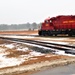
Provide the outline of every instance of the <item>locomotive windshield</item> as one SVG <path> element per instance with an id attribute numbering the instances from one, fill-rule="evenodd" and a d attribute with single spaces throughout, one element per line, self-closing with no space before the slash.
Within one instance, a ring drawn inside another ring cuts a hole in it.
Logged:
<path id="1" fill-rule="evenodd" d="M 45 20 L 45 23 L 49 23 L 49 21 L 47 20 Z"/>
<path id="2" fill-rule="evenodd" d="M 52 20 L 45 20 L 45 23 L 52 23 Z"/>
<path id="3" fill-rule="evenodd" d="M 45 19 L 45 23 L 50 23 L 50 17 L 49 17 Z"/>
<path id="4" fill-rule="evenodd" d="M 50 20 L 50 23 L 52 23 L 52 20 Z"/>

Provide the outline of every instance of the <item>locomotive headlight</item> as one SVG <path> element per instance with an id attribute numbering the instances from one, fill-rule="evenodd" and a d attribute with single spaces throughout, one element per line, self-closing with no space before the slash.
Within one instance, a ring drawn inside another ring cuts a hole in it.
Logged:
<path id="1" fill-rule="evenodd" d="M 47 26 L 49 26 L 49 24 L 44 25 Z"/>

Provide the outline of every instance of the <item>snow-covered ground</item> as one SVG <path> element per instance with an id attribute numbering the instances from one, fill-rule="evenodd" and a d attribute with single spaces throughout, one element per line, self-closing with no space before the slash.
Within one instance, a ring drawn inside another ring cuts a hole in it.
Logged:
<path id="1" fill-rule="evenodd" d="M 21 47 L 17 45 L 19 44 L 15 43 L 12 43 L 8 44 L 0 44 L 0 68 L 14 66 L 19 65 L 26 61 L 30 60 L 34 60 L 38 58 L 32 58 L 36 56 L 41 56 L 46 55 L 39 52 L 33 51 L 32 50 L 27 54 L 23 55 L 25 54 L 22 55 L 17 56 L 19 57 L 10 57 L 12 58 L 6 56 L 13 52 L 9 51 L 10 52 L 7 51 L 8 49 L 11 50 L 16 48 L 17 51 L 21 51 L 26 52 L 30 49 L 27 47 Z M 65 40 L 67 40 L 67 38 L 58 38 L 60 39 L 56 38 L 52 39 L 54 38 L 46 38 L 42 37 L 40 38 L 42 41 L 45 40 L 47 40 L 47 41 L 43 41 L 46 42 L 49 42 L 61 44 L 70 44 L 67 42 L 63 42 L 57 41 L 59 42 L 53 41 L 48 41 L 49 40 L 52 40 L 50 39 L 55 40 L 62 40 L 60 41 Z M 26 39 L 30 38 L 28 39 L 32 39 L 33 37 L 33 39 L 36 37 L 30 36 L 11 36 L 13 35 L 9 36 L 5 36 L 4 34 L 4 37 L 19 38 Z M 55 54 L 60 55 L 74 56 L 75 58 L 75 55 L 67 54 L 63 51 L 58 51 L 58 49 L 55 53 Z M 51 49 L 49 48 L 37 45 L 26 43 L 22 43 L 25 44 L 32 46 L 35 46 L 40 48 Z M 1 34 L 1 36 L 2 36 L 2 35 Z M 38 41 L 39 41 L 39 40 L 38 39 Z"/>
<path id="2" fill-rule="evenodd" d="M 19 65 L 26 61 L 33 59 L 31 58 L 35 56 L 40 56 L 45 55 L 39 52 L 36 52 L 31 50 L 29 53 L 30 54 L 20 55 L 18 56 L 20 57 L 7 57 L 7 55 L 8 55 L 12 52 L 12 48 L 13 49 L 16 47 L 17 52 L 18 51 L 28 52 L 27 51 L 29 50 L 28 47 L 23 48 L 17 47 L 16 46 L 17 46 L 17 43 L 16 45 L 14 43 L 10 44 L 1 44 L 0 47 L 0 68 L 6 67 Z M 11 50 L 9 52 L 6 50 Z"/>
<path id="3" fill-rule="evenodd" d="M 30 38 L 36 38 L 32 36 L 23 36 L 11 35 L 0 35 L 0 37 L 4 37 L 13 38 L 19 38 L 23 39 Z"/>

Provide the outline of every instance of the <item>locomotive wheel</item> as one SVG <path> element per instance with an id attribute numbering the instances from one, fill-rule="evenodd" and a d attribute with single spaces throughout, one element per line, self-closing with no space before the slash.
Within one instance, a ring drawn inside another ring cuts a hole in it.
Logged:
<path id="1" fill-rule="evenodd" d="M 72 36 L 73 32 L 71 31 L 69 31 L 68 35 L 71 36 Z"/>
<path id="2" fill-rule="evenodd" d="M 39 31 L 39 36 L 41 36 L 41 31 Z"/>
<path id="3" fill-rule="evenodd" d="M 72 34 L 70 33 L 67 35 L 72 36 Z"/>
<path id="4" fill-rule="evenodd" d="M 54 35 L 57 36 L 57 34 Z"/>

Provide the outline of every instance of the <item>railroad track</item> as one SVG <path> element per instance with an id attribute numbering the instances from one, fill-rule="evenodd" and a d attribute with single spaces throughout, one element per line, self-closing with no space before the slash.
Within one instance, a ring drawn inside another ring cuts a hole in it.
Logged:
<path id="1" fill-rule="evenodd" d="M 24 43 L 26 43 L 38 45 L 44 47 L 50 48 L 50 51 L 52 49 L 53 51 L 60 50 L 58 51 L 62 50 L 60 51 L 65 51 L 65 53 L 70 54 L 74 54 L 75 56 L 75 46 L 66 45 L 58 44 L 53 43 L 43 42 L 32 40 L 23 39 L 13 38 L 0 37 L 0 39 L 2 39 L 14 41 Z"/>

